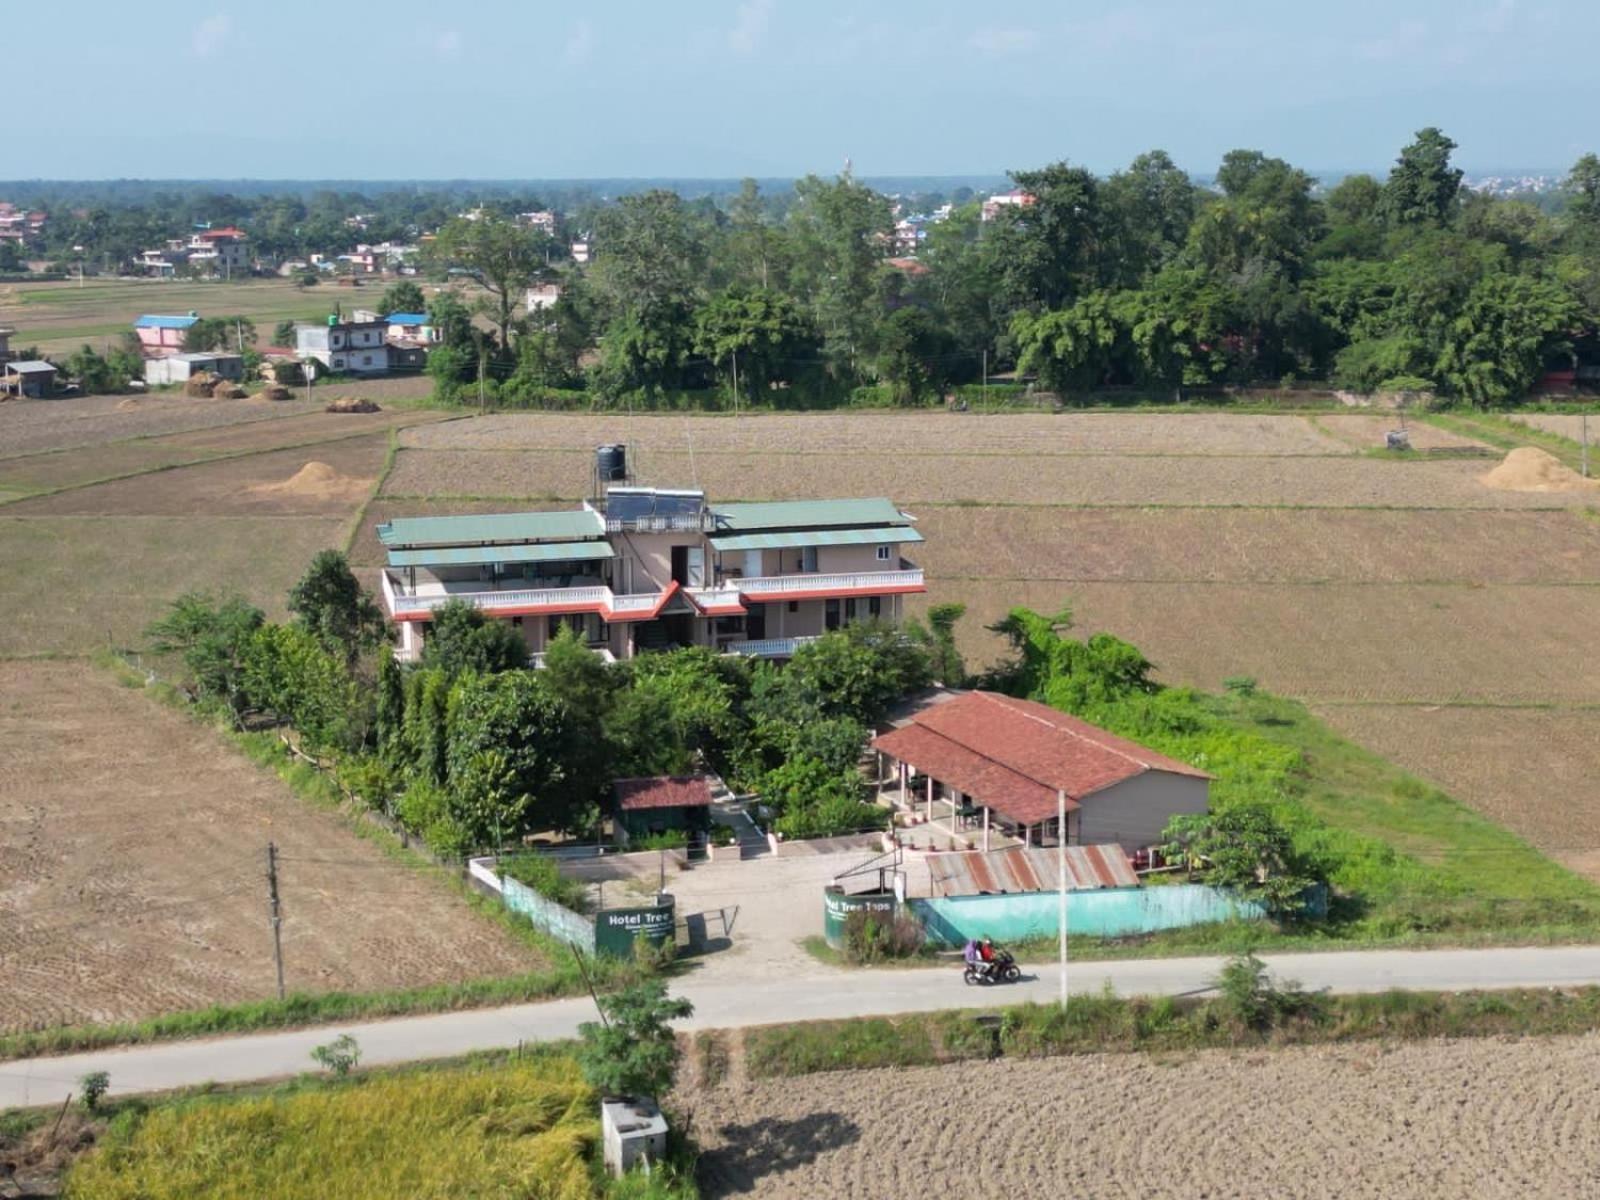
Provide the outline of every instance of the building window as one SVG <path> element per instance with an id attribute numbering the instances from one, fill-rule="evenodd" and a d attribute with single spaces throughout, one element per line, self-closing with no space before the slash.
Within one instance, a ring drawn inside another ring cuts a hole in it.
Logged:
<path id="1" fill-rule="evenodd" d="M 855 621 L 857 614 L 857 600 L 854 598 L 849 598 L 845 600 L 844 611 L 846 623 Z"/>
<path id="2" fill-rule="evenodd" d="M 365 366 L 370 366 L 372 362 L 372 357 L 369 355 L 363 355 L 362 360 L 362 364 Z"/>
<path id="3" fill-rule="evenodd" d="M 868 612 L 871 617 L 876 618 L 881 617 L 882 598 L 878 596 L 873 596 L 868 598 Z"/>
<path id="4" fill-rule="evenodd" d="M 840 601 L 836 598 L 825 599 L 824 625 L 826 631 L 833 631 L 840 628 Z"/>
<path id="5" fill-rule="evenodd" d="M 787 610 L 791 613 L 797 613 L 799 608 L 799 602 L 792 600 L 788 602 Z"/>
<path id="6" fill-rule="evenodd" d="M 889 545 L 881 545 L 876 548 L 876 557 L 879 562 L 887 562 L 891 560 L 891 553 L 892 547 Z"/>

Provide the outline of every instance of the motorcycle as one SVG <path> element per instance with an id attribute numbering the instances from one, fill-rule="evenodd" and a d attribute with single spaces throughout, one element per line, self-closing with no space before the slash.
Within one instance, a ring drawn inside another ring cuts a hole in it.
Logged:
<path id="1" fill-rule="evenodd" d="M 963 974 L 964 981 L 968 986 L 977 985 L 986 986 L 1001 982 L 1010 983 L 1017 982 L 1021 977 L 1020 969 L 1011 953 L 1002 949 L 996 949 L 992 960 L 988 962 L 979 961 L 966 965 Z"/>

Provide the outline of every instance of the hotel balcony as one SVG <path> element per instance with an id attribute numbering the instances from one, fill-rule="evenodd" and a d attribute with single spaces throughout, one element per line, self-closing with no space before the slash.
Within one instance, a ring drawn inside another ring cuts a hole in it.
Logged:
<path id="1" fill-rule="evenodd" d="M 617 594 L 600 581 L 582 581 L 562 587 L 528 588 L 521 580 L 495 586 L 480 580 L 459 581 L 421 580 L 409 588 L 384 570 L 381 581 L 382 596 L 389 614 L 396 621 L 427 620 L 432 612 L 452 600 L 462 601 L 491 616 L 503 617 L 540 614 L 598 613 L 607 622 L 646 620 L 658 613 L 669 593 Z"/>
<path id="2" fill-rule="evenodd" d="M 714 588 L 690 588 L 689 593 L 699 607 L 708 614 L 740 612 L 747 603 L 769 603 L 808 599 L 916 593 L 926 591 L 923 569 L 903 559 L 898 568 L 862 572 L 830 573 L 805 572 L 745 578 L 729 572 Z"/>

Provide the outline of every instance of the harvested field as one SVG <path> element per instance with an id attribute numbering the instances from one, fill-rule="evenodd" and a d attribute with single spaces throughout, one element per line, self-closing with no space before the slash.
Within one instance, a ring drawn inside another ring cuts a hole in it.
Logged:
<path id="1" fill-rule="evenodd" d="M 1479 482 L 1486 464 L 1476 461 L 1410 461 L 1357 457 L 1055 456 L 1028 460 L 998 455 L 863 453 L 707 452 L 697 448 L 693 455 L 677 450 L 646 453 L 634 459 L 641 481 L 679 487 L 693 481 L 722 500 L 888 495 L 907 505 L 945 503 L 1080 506 L 1261 506 L 1459 508 L 1553 508 L 1582 504 L 1582 496 L 1498 491 Z M 588 491 L 592 457 L 583 451 L 402 451 L 385 489 L 386 494 L 424 496 L 578 498 Z M 407 439 L 457 427 L 453 424 L 406 433 Z"/>
<path id="2" fill-rule="evenodd" d="M 1402 428 L 1402 421 L 1397 413 L 1382 414 L 1339 414 L 1321 415 L 1310 419 L 1317 427 L 1350 446 L 1360 449 L 1384 449 L 1386 432 Z M 1481 450 L 1494 453 L 1493 448 L 1478 439 L 1412 420 L 1407 420 L 1403 423 L 1413 449 L 1421 451 L 1434 450 Z"/>
<path id="3" fill-rule="evenodd" d="M 13 517 L 0 515 L 0 557 L 8 568 L 0 574 L 0 609 L 7 617 L 0 625 L 0 657 L 54 653 L 87 653 L 110 646 L 125 647 L 140 644 L 142 631 L 176 596 L 188 590 L 237 591 L 272 615 L 282 617 L 285 594 L 318 550 L 341 545 L 348 517 L 221 517 L 180 521 L 170 517 L 124 516 Z"/>
<path id="4" fill-rule="evenodd" d="M 982 663 L 1000 652 L 999 642 L 982 628 L 1018 604 L 1048 612 L 1070 602 L 1080 633 L 1108 631 L 1135 643 L 1158 665 L 1163 681 L 1216 688 L 1226 676 L 1250 675 L 1275 692 L 1305 699 L 1525 703 L 1600 703 L 1600 677 L 1573 664 L 1600 660 L 1600 589 L 1590 586 L 1528 586 L 1143 584 L 981 581 L 938 584 L 907 607 L 918 612 L 931 602 L 962 601 L 969 608 L 957 635 L 969 660 Z"/>
<path id="5" fill-rule="evenodd" d="M 1317 714 L 1342 733 L 1449 790 L 1456 797 L 1516 833 L 1554 859 L 1590 878 L 1600 878 L 1600 804 L 1594 797 L 1593 781 L 1600 776 L 1600 709 L 1573 709 L 1352 705 L 1316 705 Z"/>
<path id="6" fill-rule="evenodd" d="M 1207 1051 L 1185 1056 L 1107 1055 L 830 1074 L 722 1087 L 692 1094 L 706 1196 L 766 1198 L 948 1196 L 1146 1198 L 1246 1197 L 1417 1200 L 1471 1195 L 1489 1200 L 1581 1196 L 1600 1190 L 1600 1141 L 1589 1134 L 1600 1113 L 1600 1037 L 1553 1039 L 1480 1039 L 1231 1052 Z"/>
<path id="7" fill-rule="evenodd" d="M 4 510 L 8 516 L 123 514 L 159 515 L 213 518 L 219 516 L 320 516 L 352 514 L 356 501 L 350 492 L 262 492 L 259 485 L 283 483 L 312 460 L 326 463 L 340 475 L 363 480 L 368 490 L 376 481 L 387 453 L 387 438 L 380 432 L 294 449 L 288 449 L 194 465 L 13 503 Z"/>
<path id="8" fill-rule="evenodd" d="M 744 416 L 702 416 L 591 414 L 503 414 L 407 435 L 404 445 L 431 449 L 565 449 L 591 451 L 596 443 L 622 441 L 651 459 L 656 453 L 684 450 L 692 433 L 695 451 L 859 452 L 863 446 L 877 446 L 890 455 L 949 452 L 954 446 L 964 453 L 1035 456 L 1056 454 L 1281 455 L 1349 454 L 1350 446 L 1317 430 L 1308 418 L 1288 415 L 1164 414 L 1143 413 L 979 414 L 864 412 L 817 412 Z"/>
<path id="9" fill-rule="evenodd" d="M 230 401 L 190 398 L 174 393 L 160 393 L 143 396 L 90 396 L 51 400 L 22 400 L 6 402 L 0 410 L 0 458 L 69 449 L 77 450 L 110 442 L 213 427 L 274 420 L 315 410 L 320 405 L 298 400 L 280 403 L 250 400 Z"/>
<path id="10" fill-rule="evenodd" d="M 977 507 L 915 508 L 926 543 L 913 548 L 912 557 L 939 582 L 984 579 L 1056 580 L 1068 586 L 1092 582 L 1320 583 L 1557 583 L 1600 582 L 1600 524 L 1570 512 L 1226 509 L 1084 509 Z"/>
<path id="11" fill-rule="evenodd" d="M 53 490 L 210 459 L 219 455 L 219 451 L 152 440 L 137 440 L 0 460 L 0 487 L 12 488 L 22 492 Z"/>
<path id="12" fill-rule="evenodd" d="M 1535 429 L 1567 438 L 1575 442 L 1581 442 L 1583 435 L 1584 417 L 1580 414 L 1519 413 L 1513 415 L 1512 419 Z M 1591 413 L 1587 419 L 1591 444 L 1600 439 L 1600 413 Z"/>
<path id="13" fill-rule="evenodd" d="M 531 952 L 494 923 L 475 915 L 446 887 L 388 859 L 375 845 L 351 835 L 333 816 L 310 810 L 281 784 L 240 757 L 211 731 L 119 684 L 110 674 L 79 663 L 0 663 L 0 743 L 8 749 L 0 773 L 0 959 L 0 1029 L 138 1018 L 169 1011 L 270 997 L 275 985 L 262 875 L 265 843 L 275 839 L 282 853 L 285 964 L 290 987 L 308 990 L 372 990 L 501 975 L 537 967 Z"/>

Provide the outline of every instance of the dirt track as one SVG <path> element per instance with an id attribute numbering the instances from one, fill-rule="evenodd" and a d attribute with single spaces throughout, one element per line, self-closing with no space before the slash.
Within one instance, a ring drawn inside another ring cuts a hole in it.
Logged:
<path id="1" fill-rule="evenodd" d="M 795 1198 L 997 1197 L 1006 1200 L 1131 1197 L 1171 1200 L 1362 1198 L 1393 1200 L 1472 1196 L 1484 1200 L 1600 1195 L 1600 1086 L 1600 1035 L 1573 1039 L 1443 1041 L 1198 1054 L 1173 1058 L 1109 1055 L 894 1071 L 867 1071 L 738 1084 L 690 1095 L 708 1197 Z"/>
<path id="2" fill-rule="evenodd" d="M 375 990 L 502 975 L 537 967 L 535 956 L 498 926 L 472 912 L 446 885 L 390 860 L 373 844 L 353 836 L 334 816 L 310 809 L 267 773 L 246 762 L 213 732 L 119 684 L 109 673 L 78 662 L 0 662 L 0 1007 L 0 1030 L 64 1023 L 135 1019 L 166 1011 L 269 997 L 275 987 L 264 878 L 264 845 L 275 839 L 283 855 L 284 949 L 289 987 L 301 990 Z"/>

